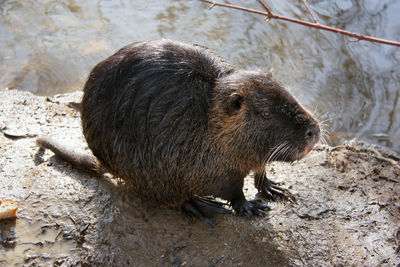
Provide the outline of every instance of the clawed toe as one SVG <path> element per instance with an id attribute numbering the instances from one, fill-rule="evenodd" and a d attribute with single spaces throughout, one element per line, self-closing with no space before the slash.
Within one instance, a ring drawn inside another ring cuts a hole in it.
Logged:
<path id="1" fill-rule="evenodd" d="M 274 201 L 278 199 L 279 198 L 287 200 L 291 202 L 295 202 L 295 198 L 293 194 L 288 190 L 277 185 L 279 184 L 267 178 L 266 173 L 264 172 L 258 172 L 254 174 L 254 183 L 260 195 L 264 198 Z"/>
<path id="2" fill-rule="evenodd" d="M 203 221 L 212 227 L 215 228 L 214 224 L 211 220 L 215 215 L 220 214 L 232 214 L 232 211 L 224 207 L 225 203 L 220 202 L 208 197 L 203 197 L 195 196 L 181 206 L 182 210 L 190 219 L 194 216 Z"/>
<path id="3" fill-rule="evenodd" d="M 272 184 L 264 185 L 260 191 L 266 198 L 272 200 L 276 200 L 277 197 L 285 197 L 284 190 L 286 190 L 276 185 L 271 183 Z"/>
<path id="4" fill-rule="evenodd" d="M 266 180 L 265 180 L 263 185 L 259 188 L 259 193 L 264 197 L 269 200 L 276 201 L 278 197 L 279 198 L 280 198 L 291 201 L 291 202 L 295 202 L 295 198 L 293 194 L 287 189 L 284 188 L 277 185 L 277 183 L 268 179 Z"/>
<path id="5" fill-rule="evenodd" d="M 266 214 L 267 213 L 263 210 L 270 210 L 270 208 L 267 204 L 263 203 L 260 199 L 256 199 L 248 201 L 245 199 L 239 199 L 241 200 L 232 201 L 232 206 L 235 211 L 239 214 L 241 214 L 251 219 L 254 219 L 254 215 L 259 216 L 265 216 Z"/>
<path id="6" fill-rule="evenodd" d="M 212 198 L 206 197 L 201 197 L 197 196 L 192 198 L 188 201 L 183 204 L 181 208 L 183 212 L 187 215 L 191 222 L 193 216 L 203 221 L 215 229 L 215 225 L 211 220 L 215 215 L 220 214 L 230 214 L 234 213 L 231 210 L 224 207 L 227 203 L 220 202 Z M 248 201 L 243 197 L 231 201 L 231 205 L 237 214 L 243 215 L 251 219 L 254 219 L 254 216 L 265 216 L 267 211 L 271 209 L 267 204 L 263 203 L 261 199 L 255 199 Z"/>
<path id="7" fill-rule="evenodd" d="M 261 199 L 256 198 L 256 199 L 251 200 L 249 201 L 253 206 L 254 207 L 262 211 L 264 210 L 268 210 L 268 211 L 272 209 L 265 203 L 263 203 Z M 264 212 L 263 212 L 264 214 L 266 213 Z"/>

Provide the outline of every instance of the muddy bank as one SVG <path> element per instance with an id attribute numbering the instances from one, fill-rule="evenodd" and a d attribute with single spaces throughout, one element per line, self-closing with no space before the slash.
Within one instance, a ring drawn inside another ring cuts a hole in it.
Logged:
<path id="1" fill-rule="evenodd" d="M 8 266 L 13 264 L 33 266 L 46 264 L 63 265 L 80 265 L 191 266 L 322 266 L 395 266 L 400 263 L 398 250 L 400 239 L 400 175 L 399 158 L 390 151 L 354 141 L 339 147 L 318 146 L 307 158 L 293 164 L 273 164 L 266 168 L 270 178 L 279 182 L 296 196 L 296 202 L 281 201 L 269 203 L 272 209 L 265 217 L 251 221 L 244 217 L 232 215 L 222 215 L 215 218 L 216 230 L 195 219 L 192 224 L 177 210 L 161 210 L 142 202 L 124 189 L 123 182 L 110 176 L 92 177 L 78 172 L 65 163 L 59 161 L 48 151 L 39 151 L 35 145 L 35 136 L 50 134 L 77 149 L 87 150 L 80 128 L 79 113 L 75 110 L 81 96 L 80 92 L 47 98 L 35 96 L 30 93 L 3 89 L 0 93 L 0 198 L 12 198 L 19 206 L 18 219 L 0 221 L 0 266 Z M 254 197 L 255 192 L 250 175 L 246 181 L 245 193 L 248 198 Z"/>

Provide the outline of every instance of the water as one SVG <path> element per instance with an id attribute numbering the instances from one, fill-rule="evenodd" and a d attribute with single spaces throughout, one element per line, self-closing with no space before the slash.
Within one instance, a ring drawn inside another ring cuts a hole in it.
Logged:
<path id="1" fill-rule="evenodd" d="M 261 16 L 218 7 L 208 10 L 207 5 L 196 0 L 167 1 L 163 0 L 80 1 L 68 0 L 12 1 L 0 0 L 0 87 L 16 88 L 31 91 L 40 95 L 52 95 L 81 89 L 90 69 L 97 63 L 124 45 L 134 41 L 166 38 L 205 45 L 217 51 L 228 60 L 245 68 L 274 69 L 276 75 L 298 98 L 305 106 L 319 114 L 321 120 L 326 120 L 332 135 L 331 143 L 335 144 L 354 137 L 388 147 L 400 154 L 400 84 L 400 48 L 362 41 L 350 42 L 348 37 L 275 20 L 266 23 Z M 322 0 L 309 0 L 310 6 L 321 23 L 327 25 L 382 38 L 400 41 L 400 1 L 390 0 L 361 1 L 351 0 L 334 1 Z M 300 0 L 271 1 L 266 1 L 276 13 L 310 21 L 310 17 Z M 256 0 L 229 2 L 263 10 Z"/>

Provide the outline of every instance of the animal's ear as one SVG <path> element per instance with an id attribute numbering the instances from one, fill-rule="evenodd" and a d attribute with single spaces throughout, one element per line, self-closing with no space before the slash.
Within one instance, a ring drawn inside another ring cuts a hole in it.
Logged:
<path id="1" fill-rule="evenodd" d="M 228 99 L 226 109 L 227 113 L 232 113 L 239 110 L 241 108 L 244 98 L 242 94 L 235 92 L 230 95 Z"/>

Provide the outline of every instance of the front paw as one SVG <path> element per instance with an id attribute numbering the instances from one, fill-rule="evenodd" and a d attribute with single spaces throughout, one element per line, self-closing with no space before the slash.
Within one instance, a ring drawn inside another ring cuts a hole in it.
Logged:
<path id="1" fill-rule="evenodd" d="M 256 175 L 255 178 L 255 185 L 261 195 L 267 199 L 274 201 L 278 198 L 279 198 L 291 201 L 291 202 L 295 202 L 295 198 L 293 194 L 288 190 L 279 186 L 278 185 L 277 183 L 267 178 L 265 174 L 261 174 L 263 175 Z"/>
<path id="2" fill-rule="evenodd" d="M 260 199 L 256 199 L 248 201 L 244 198 L 240 198 L 242 199 L 233 200 L 231 204 L 236 213 L 243 215 L 251 219 L 253 219 L 255 214 L 256 215 L 261 216 L 265 216 L 266 214 L 264 210 L 270 210 L 270 208 L 267 204 L 263 203 Z"/>
<path id="3" fill-rule="evenodd" d="M 264 179 L 262 185 L 260 185 L 259 189 L 258 189 L 261 194 L 268 199 L 272 200 L 276 200 L 276 197 L 280 197 L 284 198 L 285 196 L 284 191 L 286 190 L 276 185 L 278 184 L 268 179 Z"/>

